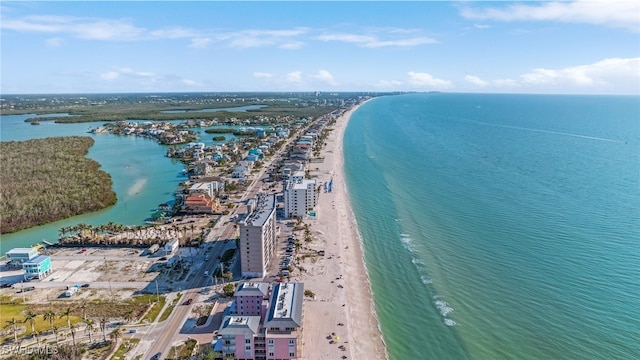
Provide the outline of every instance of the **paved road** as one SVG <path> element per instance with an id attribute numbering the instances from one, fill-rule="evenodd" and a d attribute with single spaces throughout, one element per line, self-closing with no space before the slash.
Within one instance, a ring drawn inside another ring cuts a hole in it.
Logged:
<path id="1" fill-rule="evenodd" d="M 182 331 L 186 321 L 190 316 L 194 303 L 190 305 L 183 305 L 188 299 L 196 297 L 201 288 L 209 286 L 211 281 L 211 277 L 199 276 L 195 276 L 192 280 L 185 285 L 185 289 L 179 305 L 175 307 L 169 318 L 160 324 L 152 325 L 148 331 L 142 337 L 142 342 L 152 342 L 152 344 L 145 353 L 143 359 L 148 359 L 157 353 L 161 353 L 166 356 L 172 342 Z M 226 249 L 233 244 L 222 241 L 217 241 L 213 245 L 210 255 L 210 259 L 205 262 L 201 270 L 203 272 L 207 269 L 214 269 L 218 264 L 217 256 L 221 256 Z M 211 274 L 213 270 L 209 270 Z"/>
<path id="2" fill-rule="evenodd" d="M 143 360 L 149 359 L 157 353 L 161 353 L 161 358 L 168 357 L 172 342 L 176 340 L 181 333 L 187 333 L 189 329 L 185 329 L 186 321 L 190 316 L 194 303 L 190 305 L 182 305 L 186 300 L 196 297 L 199 289 L 211 285 L 211 277 L 197 276 L 184 286 L 181 305 L 175 307 L 169 318 L 162 323 L 153 324 L 142 336 L 141 344 L 152 341 L 152 345 L 144 352 Z M 208 234 L 206 241 L 214 244 L 210 254 L 210 258 L 201 269 L 202 273 L 207 269 L 211 275 L 215 268 L 219 265 L 217 259 L 227 248 L 235 247 L 234 241 L 222 241 L 229 239 L 235 239 L 237 231 L 233 222 L 229 222 L 228 224 Z M 260 171 L 254 178 L 255 179 L 239 201 L 242 202 L 249 198 L 255 197 L 257 193 L 261 191 L 263 184 L 260 180 L 279 155 L 275 154 L 265 163 Z M 218 223 L 223 224 L 234 216 L 238 210 L 237 205 L 228 216 L 221 216 Z M 284 145 L 283 150 L 297 138 L 297 132 Z"/>

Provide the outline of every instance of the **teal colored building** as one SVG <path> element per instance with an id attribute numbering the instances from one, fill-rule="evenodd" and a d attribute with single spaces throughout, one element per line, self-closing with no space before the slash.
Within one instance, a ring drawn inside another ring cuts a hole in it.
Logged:
<path id="1" fill-rule="evenodd" d="M 25 270 L 24 276 L 25 280 L 29 280 L 35 278 L 42 279 L 49 275 L 52 271 L 51 260 L 49 256 L 44 255 L 40 255 L 27 261 L 22 264 L 24 272 Z"/>

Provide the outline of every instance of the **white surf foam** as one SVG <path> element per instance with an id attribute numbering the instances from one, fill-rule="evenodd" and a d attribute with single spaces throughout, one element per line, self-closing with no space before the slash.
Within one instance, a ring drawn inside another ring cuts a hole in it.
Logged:
<path id="1" fill-rule="evenodd" d="M 447 326 L 454 326 L 458 324 L 453 320 L 446 318 L 444 320 L 444 324 Z"/>

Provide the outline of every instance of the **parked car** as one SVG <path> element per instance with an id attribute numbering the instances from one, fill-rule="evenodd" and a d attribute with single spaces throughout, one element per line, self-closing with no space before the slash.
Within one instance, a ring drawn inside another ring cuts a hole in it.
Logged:
<path id="1" fill-rule="evenodd" d="M 87 283 L 86 283 L 80 286 L 83 288 L 87 288 L 91 285 Z"/>

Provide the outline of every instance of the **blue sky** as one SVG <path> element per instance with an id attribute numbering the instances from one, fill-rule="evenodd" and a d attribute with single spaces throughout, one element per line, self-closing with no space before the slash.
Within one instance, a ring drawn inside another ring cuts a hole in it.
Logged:
<path id="1" fill-rule="evenodd" d="M 608 1 L 516 2 L 297 2 L 19 2 L 3 1 L 0 5 L 0 90 L 3 94 L 32 93 L 186 92 L 217 91 L 427 91 L 517 93 L 640 94 L 640 1 Z"/>

